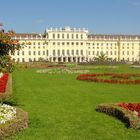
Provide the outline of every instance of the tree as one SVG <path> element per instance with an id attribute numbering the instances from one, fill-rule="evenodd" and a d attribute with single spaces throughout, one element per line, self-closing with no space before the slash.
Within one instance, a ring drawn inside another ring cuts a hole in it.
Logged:
<path id="1" fill-rule="evenodd" d="M 102 62 L 104 62 L 108 60 L 108 58 L 102 51 L 101 53 L 97 58 L 96 56 L 95 61 Z"/>
<path id="2" fill-rule="evenodd" d="M 19 50 L 21 47 L 21 46 L 18 41 L 19 40 L 15 40 L 11 38 L 16 34 L 12 31 L 10 31 L 6 33 L 5 34 L 4 30 L 1 30 L 0 33 L 0 72 L 13 72 L 14 68 L 13 62 L 12 61 L 10 55 L 14 54 L 15 50 Z"/>

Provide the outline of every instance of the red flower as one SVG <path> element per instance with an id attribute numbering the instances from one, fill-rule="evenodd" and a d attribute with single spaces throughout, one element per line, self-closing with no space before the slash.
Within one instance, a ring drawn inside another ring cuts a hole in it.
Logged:
<path id="1" fill-rule="evenodd" d="M 4 93 L 6 88 L 7 80 L 8 82 L 8 77 L 9 75 L 7 73 L 3 75 L 0 79 L 0 93 Z"/>

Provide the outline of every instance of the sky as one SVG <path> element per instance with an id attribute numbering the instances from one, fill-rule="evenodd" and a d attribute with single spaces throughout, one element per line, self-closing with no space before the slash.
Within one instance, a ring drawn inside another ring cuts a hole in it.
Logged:
<path id="1" fill-rule="evenodd" d="M 43 33 L 47 27 L 48 28 L 52 27 L 57 28 L 69 26 L 73 28 L 87 28 L 90 33 L 97 34 L 140 34 L 140 0 L 0 0 L 0 20 L 3 24 L 3 28 L 7 31 L 9 30 L 13 30 L 18 33 Z"/>

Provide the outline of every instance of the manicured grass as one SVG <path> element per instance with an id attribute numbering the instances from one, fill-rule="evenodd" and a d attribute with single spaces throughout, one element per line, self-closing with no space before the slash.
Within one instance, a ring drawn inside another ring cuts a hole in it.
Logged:
<path id="1" fill-rule="evenodd" d="M 98 104 L 104 103 L 127 102 L 140 102 L 140 85 L 127 85 L 95 83 L 76 80 L 77 74 L 42 74 L 36 73 L 36 69 L 19 69 L 13 73 L 13 94 L 14 98 L 17 102 L 18 106 L 20 107 L 29 113 L 30 123 L 28 129 L 20 133 L 14 137 L 14 140 L 140 140 L 140 131 L 136 131 L 132 129 L 125 127 L 124 123 L 114 118 L 101 113 L 94 111 Z M 103 72 L 130 73 L 128 72 L 136 73 L 140 73 L 140 70 L 136 69 L 131 69 L 126 66 L 121 66 L 115 69 L 111 69 L 104 67 L 93 69 L 90 71 L 98 73 Z"/>

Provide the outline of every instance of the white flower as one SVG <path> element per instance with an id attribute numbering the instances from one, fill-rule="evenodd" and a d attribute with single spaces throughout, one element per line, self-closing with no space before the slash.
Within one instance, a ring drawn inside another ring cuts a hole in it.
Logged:
<path id="1" fill-rule="evenodd" d="M 138 116 L 138 112 L 137 111 L 133 111 L 134 115 Z"/>
<path id="2" fill-rule="evenodd" d="M 9 105 L 3 104 L 1 105 L 0 106 L 0 124 L 2 124 L 6 122 L 6 121 L 13 120 L 16 116 L 16 108 L 13 107 Z"/>

